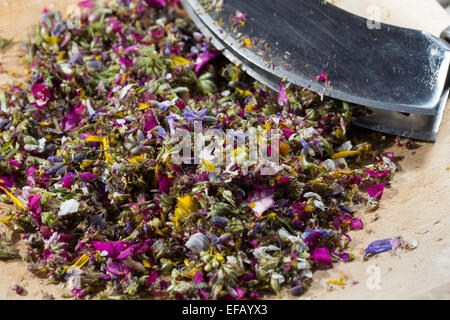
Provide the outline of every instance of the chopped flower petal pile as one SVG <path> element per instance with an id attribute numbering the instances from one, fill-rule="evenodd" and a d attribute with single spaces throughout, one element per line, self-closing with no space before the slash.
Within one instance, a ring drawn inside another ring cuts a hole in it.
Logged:
<path id="1" fill-rule="evenodd" d="M 0 119 L 0 176 L 1 200 L 15 205 L 15 210 L 1 222 L 23 233 L 29 247 L 27 258 L 30 271 L 66 285 L 76 297 L 94 296 L 111 299 L 150 297 L 169 299 L 258 299 L 264 294 L 278 293 L 286 287 L 295 297 L 305 292 L 312 281 L 312 271 L 318 268 L 328 268 L 338 261 L 350 261 L 354 255 L 345 251 L 350 240 L 347 231 L 363 228 L 363 223 L 352 215 L 358 207 L 375 207 L 396 168 L 390 157 L 374 150 L 367 141 L 351 138 L 351 113 L 347 104 L 317 95 L 306 89 L 280 83 L 280 93 L 274 92 L 242 73 L 239 67 L 228 62 L 197 30 L 182 12 L 178 0 L 81 1 L 80 12 L 64 17 L 58 12 L 44 11 L 34 41 L 27 44 L 29 86 L 14 85 L 2 95 Z M 214 140 L 217 151 L 226 139 L 243 140 L 246 145 L 229 150 L 238 158 L 247 159 L 248 139 L 236 129 L 279 132 L 279 145 L 267 152 L 280 155 L 280 161 L 272 175 L 263 174 L 260 160 L 247 161 L 248 166 L 215 164 L 211 147 L 201 151 L 199 163 L 190 158 L 180 164 L 174 161 L 173 152 L 178 147 L 177 128 L 193 134 L 199 121 L 204 129 L 214 129 L 224 134 Z M 238 11 L 232 19 L 235 24 L 245 24 L 246 15 Z M 0 257 L 15 255 L 5 246 L 1 245 Z M 384 246 L 371 246 L 370 252 L 379 252 Z M 317 79 L 326 81 L 325 72 Z"/>

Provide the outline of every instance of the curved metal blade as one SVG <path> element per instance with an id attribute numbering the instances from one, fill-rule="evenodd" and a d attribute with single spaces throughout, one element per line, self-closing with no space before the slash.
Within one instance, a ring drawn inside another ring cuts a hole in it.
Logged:
<path id="1" fill-rule="evenodd" d="M 382 24 L 380 29 L 368 30 L 366 20 L 329 4 L 323 4 L 318 0 L 260 0 L 256 1 L 226 0 L 220 10 L 208 4 L 221 1 L 182 0 L 186 10 L 203 33 L 232 61 L 238 61 L 251 76 L 276 90 L 281 78 L 331 97 L 387 111 L 360 121 L 356 118 L 354 123 L 381 131 L 429 140 L 435 140 L 446 100 L 446 81 L 450 60 L 450 45 L 445 41 L 423 32 Z M 230 22 L 236 16 L 237 10 L 247 15 L 244 26 Z M 326 72 L 331 85 L 313 79 L 322 72 Z M 393 117 L 392 112 L 414 113 L 413 117 Z M 394 118 L 403 123 L 395 128 L 396 121 L 383 122 Z M 253 45 L 249 47 L 244 45 L 244 39 L 250 39 Z"/>

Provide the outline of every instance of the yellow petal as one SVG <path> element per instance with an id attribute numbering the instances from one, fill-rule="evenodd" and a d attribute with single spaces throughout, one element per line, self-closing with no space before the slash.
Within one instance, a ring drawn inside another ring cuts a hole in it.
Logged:
<path id="1" fill-rule="evenodd" d="M 143 260 L 142 263 L 145 268 L 150 268 L 151 266 L 151 265 L 148 260 Z"/>
<path id="2" fill-rule="evenodd" d="M 59 42 L 60 40 L 61 42 L 62 37 L 58 36 L 45 36 L 47 37 L 43 37 L 44 41 L 52 45 Z"/>
<path id="3" fill-rule="evenodd" d="M 82 170 L 83 169 L 88 167 L 95 161 L 93 160 L 84 160 L 81 165 Z"/>
<path id="4" fill-rule="evenodd" d="M 356 150 L 357 151 L 343 151 L 336 153 L 331 156 L 332 161 L 333 160 L 341 158 L 343 158 L 354 155 L 358 155 L 362 153 L 361 152 Z"/>
<path id="5" fill-rule="evenodd" d="M 105 151 L 105 158 L 108 163 L 112 164 L 116 163 L 115 162 L 108 152 Z"/>
<path id="6" fill-rule="evenodd" d="M 105 149 L 110 147 L 109 140 L 110 139 L 106 136 L 104 137 L 103 137 L 101 141 L 103 145 L 103 146 Z"/>
<path id="7" fill-rule="evenodd" d="M 238 65 L 239 64 L 235 63 L 235 68 L 234 73 L 232 77 L 232 81 L 237 81 L 239 77 L 238 69 Z"/>
<path id="8" fill-rule="evenodd" d="M 66 52 L 67 51 L 59 51 L 58 54 L 57 58 L 57 62 L 61 61 L 64 57 Z"/>
<path id="9" fill-rule="evenodd" d="M 98 136 L 90 136 L 86 137 L 85 141 L 90 142 L 102 142 L 103 138 L 104 137 Z"/>
<path id="10" fill-rule="evenodd" d="M 138 163 L 142 162 L 145 158 L 144 159 L 144 155 L 138 155 L 127 159 L 129 162 L 134 163 Z"/>
<path id="11" fill-rule="evenodd" d="M 178 65 L 187 65 L 192 62 L 191 61 L 179 56 L 174 56 L 172 59 L 173 62 Z"/>
<path id="12" fill-rule="evenodd" d="M 213 171 L 217 174 L 218 172 L 216 168 L 213 163 L 207 160 L 202 159 L 202 162 L 205 167 L 206 168 L 208 172 L 213 172 Z"/>
<path id="13" fill-rule="evenodd" d="M 146 104 L 140 104 L 139 108 L 138 106 L 138 111 L 144 110 L 150 107 L 150 105 Z"/>
<path id="14" fill-rule="evenodd" d="M 22 209 L 24 210 L 25 208 L 20 200 L 12 194 L 5 188 L 2 186 L 0 186 L 0 190 L 1 189 L 10 197 L 12 201 Z"/>
<path id="15" fill-rule="evenodd" d="M 84 254 L 72 265 L 75 267 L 80 268 L 84 266 L 89 260 L 89 257 L 85 254 Z"/>
<path id="16" fill-rule="evenodd" d="M 291 149 L 289 145 L 283 142 L 281 142 L 280 145 L 279 150 L 281 155 L 284 156 L 288 154 L 290 151 L 291 153 Z"/>

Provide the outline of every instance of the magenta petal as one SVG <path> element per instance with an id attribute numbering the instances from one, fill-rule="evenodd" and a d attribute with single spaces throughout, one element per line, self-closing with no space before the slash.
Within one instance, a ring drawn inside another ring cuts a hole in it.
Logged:
<path id="1" fill-rule="evenodd" d="M 70 188 L 72 186 L 73 180 L 76 176 L 76 173 L 70 172 L 63 177 L 61 181 L 63 185 L 64 188 Z"/>
<path id="2" fill-rule="evenodd" d="M 16 167 L 16 169 L 20 169 L 21 166 L 20 163 L 12 158 L 8 159 L 9 164 L 14 167 Z"/>
<path id="3" fill-rule="evenodd" d="M 173 180 L 173 178 L 170 178 L 158 171 L 157 175 L 158 183 L 160 191 L 164 192 L 168 192 L 172 186 Z"/>
<path id="4" fill-rule="evenodd" d="M 147 281 L 148 286 L 150 286 L 156 281 L 158 277 L 158 273 L 155 271 L 153 272 L 149 272 L 148 276 Z"/>
<path id="5" fill-rule="evenodd" d="M 318 268 L 326 268 L 332 265 L 332 259 L 329 250 L 326 248 L 315 248 L 311 254 L 311 258 L 316 262 Z"/>
<path id="6" fill-rule="evenodd" d="M 215 50 L 213 51 L 207 51 L 207 52 L 203 54 L 198 56 L 195 62 L 195 66 L 194 69 L 195 73 L 199 73 L 197 72 L 207 63 L 211 60 L 215 58 L 220 55 L 220 51 Z"/>
<path id="7" fill-rule="evenodd" d="M 363 172 L 373 177 L 378 177 L 386 175 L 390 173 L 390 171 L 389 170 L 385 170 L 381 172 L 375 172 L 371 170 L 367 169 L 365 170 L 363 170 Z"/>
<path id="8" fill-rule="evenodd" d="M 133 64 L 134 63 L 130 60 L 126 58 L 123 57 L 119 59 L 120 63 L 124 65 L 126 67 L 132 66 Z"/>
<path id="9" fill-rule="evenodd" d="M 134 249 L 135 248 L 131 247 L 129 248 L 124 250 L 120 252 L 120 253 L 117 257 L 117 259 L 124 259 L 129 256 L 129 255 L 133 253 Z"/>
<path id="10" fill-rule="evenodd" d="M 28 207 L 31 212 L 37 215 L 39 215 L 42 211 L 42 207 L 40 203 L 41 195 L 32 195 L 34 196 L 30 196 L 28 200 Z"/>
<path id="11" fill-rule="evenodd" d="M 152 111 L 153 110 L 149 110 L 146 112 L 146 116 L 149 115 L 150 115 L 145 121 L 143 131 L 146 135 L 146 133 L 154 128 L 159 125 L 158 121 L 157 120 Z"/>
<path id="12" fill-rule="evenodd" d="M 96 179 L 97 177 L 97 175 L 93 173 L 89 172 L 87 172 L 79 174 L 79 176 L 82 180 L 86 182 L 90 182 Z"/>
<path id="13" fill-rule="evenodd" d="M 333 247 L 332 251 L 333 255 L 337 256 L 338 257 L 344 261 L 342 262 L 347 262 L 351 261 L 350 255 L 346 252 L 339 254 L 338 251 L 337 253 Z"/>
<path id="14" fill-rule="evenodd" d="M 159 9 L 164 8 L 166 5 L 166 0 L 145 0 L 147 4 L 151 7 Z"/>
<path id="15" fill-rule="evenodd" d="M 115 257 L 121 253 L 125 248 L 125 246 L 121 241 L 107 242 L 95 241 L 91 244 L 99 251 L 105 251 L 108 253 L 107 257 Z"/>
<path id="16" fill-rule="evenodd" d="M 359 229 L 363 229 L 363 224 L 361 220 L 357 218 L 354 218 L 351 220 L 350 227 L 352 230 Z"/>
<path id="17" fill-rule="evenodd" d="M 204 290 L 200 288 L 199 291 L 201 295 L 204 300 L 208 300 L 209 298 L 209 294 Z"/>
<path id="18" fill-rule="evenodd" d="M 199 283 L 203 282 L 203 276 L 201 271 L 197 271 L 196 274 L 195 274 L 193 279 L 196 284 L 201 284 Z"/>
<path id="19" fill-rule="evenodd" d="M 74 108 L 69 108 L 68 112 L 65 114 L 62 120 L 61 125 L 62 129 L 69 132 L 77 128 L 80 123 L 85 117 L 84 113 L 85 107 L 84 105 L 80 104 L 79 104 Z"/>
<path id="20" fill-rule="evenodd" d="M 377 199 L 379 199 L 383 193 L 385 186 L 385 184 L 383 183 L 381 184 L 373 185 L 368 188 L 367 191 L 370 197 Z"/>
<path id="21" fill-rule="evenodd" d="M 246 290 L 238 288 L 236 288 L 235 291 L 237 292 L 237 296 L 236 298 L 237 300 L 241 300 L 244 296 L 246 292 Z"/>

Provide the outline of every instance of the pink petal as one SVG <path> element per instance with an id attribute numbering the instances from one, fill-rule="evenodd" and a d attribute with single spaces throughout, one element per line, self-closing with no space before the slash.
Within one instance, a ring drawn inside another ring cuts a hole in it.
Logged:
<path id="1" fill-rule="evenodd" d="M 286 93 L 286 88 L 284 84 L 280 82 L 279 85 L 280 90 L 279 92 L 278 101 L 277 101 L 280 106 L 282 106 L 286 107 L 288 103 L 288 97 Z"/>
<path id="2" fill-rule="evenodd" d="M 253 211 L 257 217 L 259 217 L 268 209 L 274 205 L 274 199 L 273 201 L 274 192 L 275 188 L 263 188 L 265 189 L 257 190 L 255 191 L 250 194 L 248 200 Z"/>
<path id="3" fill-rule="evenodd" d="M 119 59 L 120 63 L 124 65 L 126 67 L 132 66 L 133 64 L 134 63 L 130 60 L 126 58 L 123 57 Z"/>
<path id="4" fill-rule="evenodd" d="M 37 169 L 33 166 L 29 168 L 27 172 L 27 182 L 28 186 L 34 186 L 37 178 L 38 178 L 38 176 Z"/>
<path id="5" fill-rule="evenodd" d="M 148 116 L 149 114 L 149 117 L 147 117 L 145 122 L 144 125 L 143 131 L 146 135 L 146 133 L 154 128 L 159 125 L 158 121 L 157 120 L 152 111 L 153 110 L 148 110 L 145 115 Z"/>
<path id="6" fill-rule="evenodd" d="M 254 205 L 252 209 L 257 217 L 259 217 L 268 209 L 274 205 L 273 195 L 271 196 L 270 196 L 254 201 L 253 202 Z"/>
<path id="7" fill-rule="evenodd" d="M 78 3 L 78 5 L 79 7 L 92 8 L 94 7 L 94 2 L 91 0 L 87 0 L 89 1 L 82 1 Z"/>

